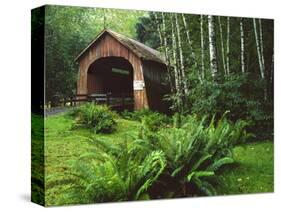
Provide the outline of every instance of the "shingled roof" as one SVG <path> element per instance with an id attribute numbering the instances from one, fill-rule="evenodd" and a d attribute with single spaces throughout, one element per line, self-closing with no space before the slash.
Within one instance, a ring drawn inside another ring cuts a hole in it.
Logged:
<path id="1" fill-rule="evenodd" d="M 165 60 L 163 56 L 160 52 L 153 49 L 133 39 L 127 37 L 123 35 L 108 29 L 104 29 L 101 33 L 99 33 L 95 39 L 77 56 L 75 60 L 78 61 L 88 50 L 90 48 L 105 34 L 107 33 L 109 34 L 134 53 L 139 57 L 142 59 L 147 60 L 155 61 L 157 62 L 166 64 Z"/>

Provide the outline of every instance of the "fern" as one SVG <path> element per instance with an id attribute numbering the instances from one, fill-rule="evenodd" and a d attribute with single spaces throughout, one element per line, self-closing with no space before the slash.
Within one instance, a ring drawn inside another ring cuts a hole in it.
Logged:
<path id="1" fill-rule="evenodd" d="M 91 152 L 86 153 L 80 156 L 78 160 L 70 161 L 67 173 L 68 179 L 58 176 L 50 176 L 47 186 L 52 189 L 63 184 L 68 186 L 66 187 L 64 203 L 81 203 L 81 199 L 86 202 L 100 202 L 132 200 L 165 197 L 198 195 L 212 195 L 216 194 L 216 187 L 214 180 L 218 174 L 218 170 L 223 166 L 233 163 L 234 161 L 231 155 L 232 149 L 238 142 L 244 142 L 250 135 L 244 130 L 248 123 L 241 121 L 232 123 L 227 120 L 225 115 L 219 120 L 215 122 L 215 115 L 208 124 L 206 116 L 201 119 L 195 116 L 181 117 L 181 123 L 176 127 L 168 127 L 152 133 L 148 126 L 142 126 L 139 137 L 129 142 L 127 135 L 122 143 L 117 143 L 107 142 L 93 138 L 87 138 L 88 141 L 95 144 Z M 163 194 L 153 194 L 154 190 L 162 190 Z M 195 194 L 193 188 L 197 188 Z"/>
<path id="2" fill-rule="evenodd" d="M 187 194 L 184 188 L 187 184 L 191 184 L 196 187 L 202 192 L 207 195 L 215 194 L 215 188 L 210 181 L 216 176 L 215 170 L 216 172 L 220 167 L 235 162 L 231 157 L 232 148 L 237 143 L 246 138 L 245 128 L 247 124 L 246 123 L 238 122 L 234 124 L 230 123 L 226 118 L 227 112 L 216 123 L 214 115 L 208 125 L 206 116 L 199 120 L 196 116 L 181 117 L 181 123 L 176 127 L 161 130 L 154 136 L 154 140 L 151 140 L 149 136 L 142 135 L 141 144 L 147 149 L 151 148 L 155 150 L 159 150 L 163 151 L 167 160 L 167 166 L 165 174 L 171 177 L 170 182 L 175 185 L 178 185 L 183 188 L 178 188 L 177 191 L 184 190 L 183 196 Z"/>
<path id="3" fill-rule="evenodd" d="M 95 133 L 109 133 L 115 130 L 116 124 L 115 118 L 117 117 L 117 114 L 113 112 L 106 106 L 97 105 L 92 103 L 86 103 L 79 107 L 74 109 L 70 113 L 71 116 L 75 117 L 76 120 L 75 127 L 81 127 L 88 128 L 92 129 Z"/>
<path id="4" fill-rule="evenodd" d="M 65 205 L 69 202 L 74 203 L 80 203 L 82 198 L 85 202 L 103 202 L 112 201 L 135 200 L 145 197 L 148 198 L 146 193 L 149 188 L 159 177 L 166 167 L 166 160 L 163 152 L 159 150 L 151 151 L 146 156 L 141 153 L 138 153 L 136 149 L 132 149 L 125 138 L 125 142 L 120 145 L 106 144 L 104 142 L 97 140 L 92 140 L 98 145 L 92 152 L 86 153 L 80 156 L 78 160 L 70 161 L 69 173 L 66 175 L 70 176 L 63 183 L 68 186 L 64 201 Z M 58 176 L 54 176 L 48 179 L 49 184 L 54 186 L 61 185 L 62 181 L 58 180 Z"/>
<path id="5" fill-rule="evenodd" d="M 213 162 L 210 166 L 208 166 L 206 170 L 210 171 L 214 171 L 218 170 L 221 166 L 228 164 L 230 164 L 234 163 L 234 159 L 229 157 L 225 157 L 223 158 L 222 158 Z"/>

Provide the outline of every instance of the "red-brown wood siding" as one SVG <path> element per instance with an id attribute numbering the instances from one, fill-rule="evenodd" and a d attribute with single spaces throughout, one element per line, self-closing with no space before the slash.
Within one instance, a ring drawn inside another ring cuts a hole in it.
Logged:
<path id="1" fill-rule="evenodd" d="M 123 45 L 108 33 L 98 39 L 89 50 L 87 50 L 79 60 L 79 73 L 77 85 L 77 94 L 88 94 L 88 71 L 91 64 L 100 58 L 107 57 L 120 57 L 124 58 L 130 62 L 133 68 L 133 80 L 144 80 L 142 69 L 142 64 L 141 59 L 126 47 Z M 144 90 L 134 91 L 134 103 L 135 101 L 134 107 L 136 110 L 148 107 L 148 103 L 146 91 L 146 88 L 142 89 Z M 90 81 L 94 79 L 89 79 Z"/>

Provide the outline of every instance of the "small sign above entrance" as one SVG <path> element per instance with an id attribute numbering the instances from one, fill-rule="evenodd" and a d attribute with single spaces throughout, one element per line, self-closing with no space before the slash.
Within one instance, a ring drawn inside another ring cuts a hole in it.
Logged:
<path id="1" fill-rule="evenodd" d="M 134 90 L 143 90 L 143 89 L 145 86 L 144 81 L 140 80 L 134 80 L 133 85 Z"/>

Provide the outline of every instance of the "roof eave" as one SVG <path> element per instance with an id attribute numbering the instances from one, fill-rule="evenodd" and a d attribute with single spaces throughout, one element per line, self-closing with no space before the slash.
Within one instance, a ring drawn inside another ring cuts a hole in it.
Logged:
<path id="1" fill-rule="evenodd" d="M 86 53 L 89 48 L 90 48 L 104 33 L 108 31 L 105 29 L 103 30 L 97 35 L 95 39 L 90 42 L 87 46 L 87 47 L 84 48 L 80 53 L 74 60 L 76 62 L 78 62 L 81 57 L 82 57 L 84 53 Z"/>
<path id="2" fill-rule="evenodd" d="M 114 32 L 108 29 L 104 29 L 99 33 L 93 41 L 91 41 L 89 45 L 85 48 L 82 51 L 75 59 L 74 61 L 78 63 L 81 58 L 91 47 L 104 33 L 108 33 L 109 34 L 113 37 L 119 42 L 134 53 L 135 55 L 141 59 L 149 61 L 153 61 L 167 65 L 166 61 L 161 59 L 162 58 L 147 58 L 145 57 L 137 51 L 136 51 L 130 47 L 127 43 L 122 41 L 118 36 L 114 34 Z"/>

